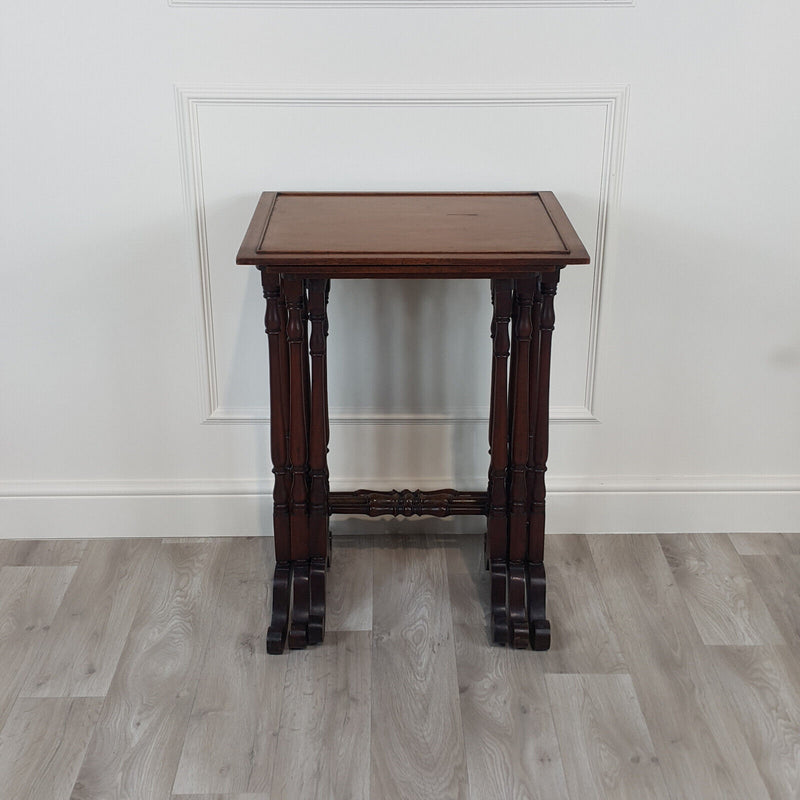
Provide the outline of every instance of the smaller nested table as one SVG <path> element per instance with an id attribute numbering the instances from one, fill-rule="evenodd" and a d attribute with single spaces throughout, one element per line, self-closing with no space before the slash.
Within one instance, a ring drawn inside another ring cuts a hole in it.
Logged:
<path id="1" fill-rule="evenodd" d="M 259 267 L 265 300 L 269 358 L 275 555 L 272 617 L 266 640 L 269 653 L 282 653 L 288 636 L 289 648 L 300 649 L 323 641 L 325 624 L 325 579 L 330 560 L 330 515 L 486 515 L 486 563 L 491 572 L 491 637 L 493 644 L 548 649 L 551 629 L 545 613 L 546 580 L 543 559 L 545 523 L 545 474 L 548 451 L 549 383 L 555 295 L 561 267 L 589 263 L 589 256 L 552 192 L 482 193 L 277 193 L 262 194 L 237 257 L 237 263 Z M 332 278 L 406 278 L 491 279 L 493 358 L 490 396 L 488 485 L 486 491 L 330 491 L 327 459 L 329 432 L 326 354 L 327 305 Z"/>

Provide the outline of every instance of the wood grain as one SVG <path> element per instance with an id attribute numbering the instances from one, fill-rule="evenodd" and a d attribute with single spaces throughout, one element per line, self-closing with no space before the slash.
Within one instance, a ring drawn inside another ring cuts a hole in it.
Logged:
<path id="1" fill-rule="evenodd" d="M 444 551 L 447 575 L 464 574 L 479 574 L 486 569 L 485 557 L 485 537 L 481 535 L 467 535 L 437 534 L 432 531 L 428 538 L 431 546 Z"/>
<path id="2" fill-rule="evenodd" d="M 264 793 L 248 793 L 226 794 L 213 793 L 211 794 L 172 795 L 170 800 L 273 800 L 271 795 Z"/>
<path id="3" fill-rule="evenodd" d="M 743 556 L 742 559 L 753 582 L 766 605 L 775 623 L 781 632 L 786 643 L 794 648 L 796 653 L 800 656 L 800 556 L 789 555 L 779 556 Z"/>
<path id="4" fill-rule="evenodd" d="M 334 559 L 341 624 L 373 626 L 375 631 L 330 631 L 323 646 L 268 659 L 263 650 L 272 549 L 270 539 L 190 539 L 78 543 L 85 560 L 73 566 L 8 566 L 0 568 L 0 699 L 5 698 L 5 727 L 0 730 L 0 799 L 265 800 L 279 798 L 435 798 L 583 800 L 651 796 L 680 800 L 796 798 L 800 774 L 800 558 L 781 549 L 774 555 L 736 555 L 787 645 L 705 645 L 656 536 L 555 536 L 547 539 L 551 614 L 557 624 L 552 651 L 535 653 L 488 646 L 489 580 L 482 558 L 483 536 L 414 536 L 336 537 Z M 128 597 L 134 617 L 106 698 L 26 698 L 18 692 L 41 662 L 66 660 L 70 609 L 86 604 L 74 624 L 75 637 L 100 653 L 110 653 L 123 633 L 107 621 L 127 616 L 113 605 Z M 699 551 L 715 576 L 730 573 L 731 547 L 709 545 L 702 536 L 670 554 Z M 159 548 L 144 589 L 133 556 L 154 546 Z M 50 551 L 33 543 L 21 556 L 37 560 L 70 559 L 69 548 Z"/>
<path id="5" fill-rule="evenodd" d="M 367 631 L 331 632 L 326 635 L 324 647 L 292 652 L 289 657 L 271 795 L 275 798 L 302 798 L 309 800 L 327 800 L 331 798 L 347 798 L 351 800 L 367 800 L 370 796 L 371 658 L 371 633 Z"/>
<path id="6" fill-rule="evenodd" d="M 0 541 L 0 566 L 77 566 L 87 546 L 87 540 L 4 540 Z"/>
<path id="7" fill-rule="evenodd" d="M 704 643 L 708 645 L 720 645 L 785 643 L 747 572 L 741 559 L 727 536 L 719 534 L 667 534 L 658 537 L 679 588 Z"/>
<path id="8" fill-rule="evenodd" d="M 220 592 L 173 788 L 174 793 L 187 794 L 211 791 L 221 793 L 268 792 L 272 776 L 287 661 L 286 656 L 267 658 L 263 638 L 268 622 L 267 575 L 271 575 L 274 563 L 271 542 L 263 538 L 232 540 Z"/>
<path id="9" fill-rule="evenodd" d="M 663 800 L 669 796 L 659 762 L 629 675 L 577 675 L 560 674 L 546 676 L 546 683 L 561 751 L 571 754 L 564 764 L 570 797 L 585 800 Z"/>
<path id="10" fill-rule="evenodd" d="M 768 532 L 766 533 L 739 533 L 727 534 L 739 555 L 800 555 L 800 534 Z"/>
<path id="11" fill-rule="evenodd" d="M 374 541 L 372 729 L 371 740 L 372 767 L 370 796 L 375 800 L 468 798 L 467 771 L 456 674 L 452 628 L 443 553 L 427 547 L 424 539 L 399 536 Z"/>
<path id="12" fill-rule="evenodd" d="M 549 613 L 554 629 L 550 650 L 538 653 L 536 658 L 544 672 L 594 674 L 623 673 L 628 671 L 618 642 L 614 623 L 605 605 L 594 561 L 585 536 L 566 534 L 548 537 L 546 547 L 548 587 L 547 598 Z"/>
<path id="13" fill-rule="evenodd" d="M 489 646 L 489 574 L 485 570 L 475 573 L 453 573 L 448 575 L 449 595 L 453 618 L 459 698 L 465 745 L 471 798 L 514 800 L 518 798 L 549 800 L 567 797 L 567 786 L 542 668 L 537 656 L 529 652 Z"/>
<path id="14" fill-rule="evenodd" d="M 722 691 L 710 657 L 696 629 L 656 537 L 642 535 L 596 536 L 587 537 L 597 569 L 606 605 L 617 626 L 617 634 L 672 797 L 692 796 L 706 800 L 767 800 L 768 793 L 759 775 L 743 735 Z"/>
<path id="15" fill-rule="evenodd" d="M 263 193 L 238 253 L 236 264 L 263 265 L 285 274 L 317 275 L 324 268 L 326 276 L 359 277 L 498 277 L 552 269 L 556 266 L 590 263 L 588 254 L 552 192 L 480 193 L 285 193 Z"/>
<path id="16" fill-rule="evenodd" d="M 105 696 L 112 679 L 140 600 L 147 588 L 152 565 L 160 544 L 157 539 L 130 539 L 126 540 L 97 540 L 89 543 L 49 630 L 44 633 L 41 656 L 22 687 L 22 695 L 34 697 Z"/>
<path id="17" fill-rule="evenodd" d="M 228 539 L 203 543 L 162 545 L 154 562 L 149 590 L 142 599 L 71 796 L 72 800 L 112 800 L 126 798 L 161 798 L 170 794 L 197 685 L 201 661 L 210 632 L 229 546 Z"/>
<path id="18" fill-rule="evenodd" d="M 741 647 L 728 647 L 719 646 L 710 648 L 720 679 L 724 686 L 764 782 L 772 800 L 796 800 L 800 791 L 800 673 L 796 656 L 787 646 Z"/>
<path id="19" fill-rule="evenodd" d="M 76 570 L 74 566 L 53 567 L 49 566 L 13 566 L 0 568 L 0 729 L 4 723 L 29 673 L 37 663 L 41 646 Z"/>
<path id="20" fill-rule="evenodd" d="M 102 698 L 20 698 L 14 706 L 0 735 L 0 786 L 3 797 L 15 800 L 60 800 L 68 797 L 102 706 Z"/>
<path id="21" fill-rule="evenodd" d="M 373 554 L 372 536 L 355 536 L 339 535 L 334 538 L 331 564 L 327 578 L 327 598 L 326 607 L 328 631 L 372 631 Z"/>

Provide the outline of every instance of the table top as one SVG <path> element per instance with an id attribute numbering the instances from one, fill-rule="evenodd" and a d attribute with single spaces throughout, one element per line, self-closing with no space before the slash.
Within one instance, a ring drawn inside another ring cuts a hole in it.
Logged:
<path id="1" fill-rule="evenodd" d="M 554 270 L 569 264 L 589 264 L 589 255 L 552 192 L 464 193 L 303 193 L 263 192 L 236 259 L 237 264 L 255 265 L 273 272 L 330 277 L 498 277 Z"/>

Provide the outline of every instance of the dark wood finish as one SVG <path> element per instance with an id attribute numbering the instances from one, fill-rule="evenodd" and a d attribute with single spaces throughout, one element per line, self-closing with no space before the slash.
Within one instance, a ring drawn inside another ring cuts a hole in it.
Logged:
<path id="1" fill-rule="evenodd" d="M 513 398 L 511 429 L 509 492 L 509 560 L 522 562 L 527 556 L 527 520 L 529 507 L 526 481 L 529 441 L 529 381 L 530 353 L 533 329 L 532 324 L 533 280 L 528 279 L 516 281 L 515 302 L 516 312 L 512 353 L 512 375 L 511 393 Z"/>
<path id="2" fill-rule="evenodd" d="M 518 648 L 526 648 L 529 643 L 529 626 L 526 610 L 525 577 L 524 564 L 527 554 L 527 533 L 529 503 L 527 480 L 527 467 L 529 443 L 529 383 L 530 354 L 533 330 L 532 315 L 534 279 L 516 279 L 515 284 L 514 312 L 511 359 L 510 405 L 511 409 L 510 460 L 508 488 L 509 544 L 509 643 Z"/>
<path id="3" fill-rule="evenodd" d="M 262 271 L 261 276 L 264 296 L 266 300 L 265 327 L 268 338 L 270 389 L 270 430 L 271 454 L 275 479 L 273 493 L 273 528 L 275 540 L 276 561 L 288 562 L 291 557 L 290 539 L 289 499 L 290 482 L 287 482 L 288 464 L 287 436 L 288 428 L 288 395 L 284 392 L 283 367 L 285 360 L 286 337 L 285 330 L 285 303 L 281 303 L 281 292 L 279 276 Z"/>
<path id="4" fill-rule="evenodd" d="M 304 649 L 309 642 L 308 636 L 309 618 L 310 609 L 309 560 L 296 560 L 293 565 L 292 588 L 292 606 L 291 623 L 288 638 L 289 649 Z"/>
<path id="5" fill-rule="evenodd" d="M 268 629 L 266 646 L 268 654 L 280 654 L 284 652 L 288 632 L 291 596 L 291 562 L 278 562 L 275 567 L 272 588 L 272 604 L 273 610 L 270 625 Z"/>
<path id="6" fill-rule="evenodd" d="M 237 263 L 264 266 L 284 274 L 327 277 L 502 277 L 552 270 L 567 264 L 589 263 L 589 256 L 552 192 L 517 192 L 513 193 L 347 193 L 263 193 L 237 258 Z"/>
<path id="7" fill-rule="evenodd" d="M 536 407 L 536 427 L 534 443 L 533 484 L 529 522 L 528 560 L 532 562 L 541 562 L 543 558 L 545 519 L 545 476 L 549 442 L 549 403 L 551 344 L 555 321 L 554 303 L 559 275 L 557 272 L 542 276 L 541 288 L 542 298 L 542 307 L 539 331 L 539 345 Z"/>
<path id="8" fill-rule="evenodd" d="M 311 326 L 310 347 L 311 369 L 309 453 L 309 528 L 310 538 L 308 643 L 313 644 L 321 643 L 324 637 L 325 619 L 325 593 L 329 538 L 329 522 L 327 450 L 328 436 L 326 392 L 327 383 L 326 366 L 326 324 L 327 280 L 311 278 L 308 282 L 308 317 Z"/>
<path id="9" fill-rule="evenodd" d="M 526 568 L 528 610 L 531 647 L 535 650 L 548 650 L 551 642 L 551 633 L 550 622 L 546 618 L 546 577 L 544 563 L 527 563 Z"/>
<path id="10" fill-rule="evenodd" d="M 526 605 L 526 576 L 525 571 L 526 565 L 522 560 L 508 563 L 508 644 L 518 649 L 526 649 L 529 645 L 529 624 Z"/>
<path id="11" fill-rule="evenodd" d="M 305 289 L 302 279 L 288 275 L 284 280 L 284 291 L 287 307 L 287 338 L 289 354 L 289 420 L 292 485 L 290 518 L 291 522 L 293 571 L 292 610 L 289 645 L 293 649 L 304 647 L 307 641 L 309 604 L 308 587 L 308 561 L 310 554 L 308 504 L 308 435 L 307 366 Z"/>
<path id="12" fill-rule="evenodd" d="M 508 193 L 263 193 L 236 261 L 258 266 L 262 274 L 270 361 L 271 449 L 275 486 L 273 497 L 276 558 L 272 618 L 267 637 L 268 653 L 300 648 L 323 641 L 325 625 L 325 578 L 330 559 L 330 514 L 447 516 L 481 514 L 487 517 L 486 556 L 491 575 L 491 642 L 545 650 L 550 644 L 550 625 L 546 617 L 546 576 L 543 562 L 551 348 L 556 288 L 562 266 L 589 263 L 588 255 L 559 204 L 551 192 Z M 451 277 L 491 279 L 493 356 L 489 424 L 490 460 L 487 491 L 330 491 L 327 458 L 329 439 L 326 338 L 328 333 L 327 300 L 332 277 L 385 278 Z"/>
<path id="13" fill-rule="evenodd" d="M 352 492 L 331 492 L 330 497 L 330 514 L 355 514 L 373 517 L 389 515 L 394 516 L 429 516 L 442 517 L 460 515 L 486 515 L 487 501 L 487 492 L 465 492 L 448 489 L 427 492 L 406 490 L 383 492 L 360 490 Z"/>
<path id="14" fill-rule="evenodd" d="M 288 447 L 288 383 L 283 379 L 286 362 L 286 307 L 282 295 L 279 276 L 261 271 L 263 292 L 266 302 L 265 325 L 268 341 L 270 388 L 270 435 L 274 480 L 273 499 L 273 522 L 274 542 L 277 565 L 275 569 L 272 598 L 273 610 L 267 637 L 267 651 L 274 654 L 283 652 L 287 636 L 290 606 L 291 554 L 291 540 L 289 506 L 291 483 Z"/>
<path id="15" fill-rule="evenodd" d="M 491 334 L 493 341 L 492 387 L 489 424 L 490 440 L 490 461 L 488 491 L 487 533 L 492 586 L 491 633 L 493 643 L 505 645 L 508 641 L 507 605 L 508 520 L 507 483 L 509 450 L 508 445 L 508 402 L 507 365 L 510 352 L 510 340 L 508 330 L 512 309 L 512 290 L 513 282 L 509 279 L 494 279 L 492 283 L 493 317 Z"/>
<path id="16" fill-rule="evenodd" d="M 555 320 L 554 303 L 560 272 L 542 274 L 541 285 L 542 306 L 539 327 L 539 345 L 536 408 L 536 427 L 534 444 L 533 487 L 530 507 L 528 553 L 529 577 L 529 595 L 528 599 L 530 638 L 534 649 L 548 649 L 550 640 L 550 624 L 545 615 L 546 580 L 544 567 L 545 503 L 546 492 L 545 475 L 549 444 L 549 403 L 551 346 Z"/>

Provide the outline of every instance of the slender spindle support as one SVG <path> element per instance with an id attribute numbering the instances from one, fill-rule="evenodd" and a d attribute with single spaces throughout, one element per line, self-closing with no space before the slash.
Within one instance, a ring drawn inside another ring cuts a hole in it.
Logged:
<path id="1" fill-rule="evenodd" d="M 530 386 L 529 375 L 532 332 L 532 308 L 534 288 L 534 281 L 530 279 L 517 279 L 515 283 L 515 309 L 511 356 L 511 368 L 512 380 L 510 388 L 511 407 L 512 411 L 510 443 L 510 471 L 508 483 L 509 511 L 509 616 L 510 642 L 516 648 L 527 648 L 529 643 L 528 624 L 525 602 L 525 582 L 524 563 L 527 555 L 528 537 L 527 530 L 529 506 L 526 477 L 529 441 L 529 424 Z"/>
<path id="2" fill-rule="evenodd" d="M 275 480 L 273 492 L 273 529 L 276 560 L 272 597 L 273 609 L 271 622 L 267 636 L 267 648 L 270 653 L 283 653 L 287 635 L 290 602 L 289 585 L 291 578 L 290 562 L 291 554 L 291 541 L 289 507 L 290 470 L 287 442 L 288 424 L 288 397 L 282 371 L 286 358 L 286 307 L 283 301 L 279 275 L 262 270 L 261 277 L 263 292 L 266 302 L 265 325 L 268 341 L 270 388 L 270 433 L 271 455 Z"/>
<path id="3" fill-rule="evenodd" d="M 539 330 L 539 341 L 536 422 L 534 447 L 532 504 L 529 519 L 528 568 L 528 609 L 531 644 L 535 650 L 544 650 L 550 647 L 550 625 L 545 615 L 545 603 L 546 581 L 543 561 L 545 525 L 545 476 L 549 442 L 549 404 L 551 345 L 555 322 L 554 301 L 560 274 L 558 270 L 541 274 L 542 309 Z"/>
<path id="4" fill-rule="evenodd" d="M 287 335 L 289 362 L 289 418 L 291 471 L 292 475 L 291 508 L 292 553 L 293 567 L 292 616 L 289 634 L 289 645 L 293 650 L 306 647 L 309 609 L 308 576 L 308 561 L 310 554 L 308 506 L 308 400 L 306 396 L 308 365 L 305 292 L 303 281 L 296 277 L 284 276 L 284 287 L 288 314 Z"/>
<path id="5" fill-rule="evenodd" d="M 508 328 L 512 310 L 512 279 L 494 279 L 492 283 L 493 317 L 492 324 L 493 352 L 491 409 L 489 425 L 490 431 L 490 462 L 488 492 L 487 534 L 491 575 L 492 641 L 496 644 L 508 644 L 507 576 L 508 546 L 507 491 L 506 485 L 508 470 L 508 400 L 507 369 L 510 347 Z"/>
<path id="6" fill-rule="evenodd" d="M 310 547 L 309 577 L 310 603 L 308 626 L 308 644 L 318 644 L 324 639 L 326 574 L 329 538 L 329 524 L 327 450 L 326 375 L 326 325 L 325 312 L 327 280 L 322 279 L 308 279 L 308 316 L 311 326 L 310 346 L 311 368 L 310 430 L 309 435 L 309 513 Z"/>

